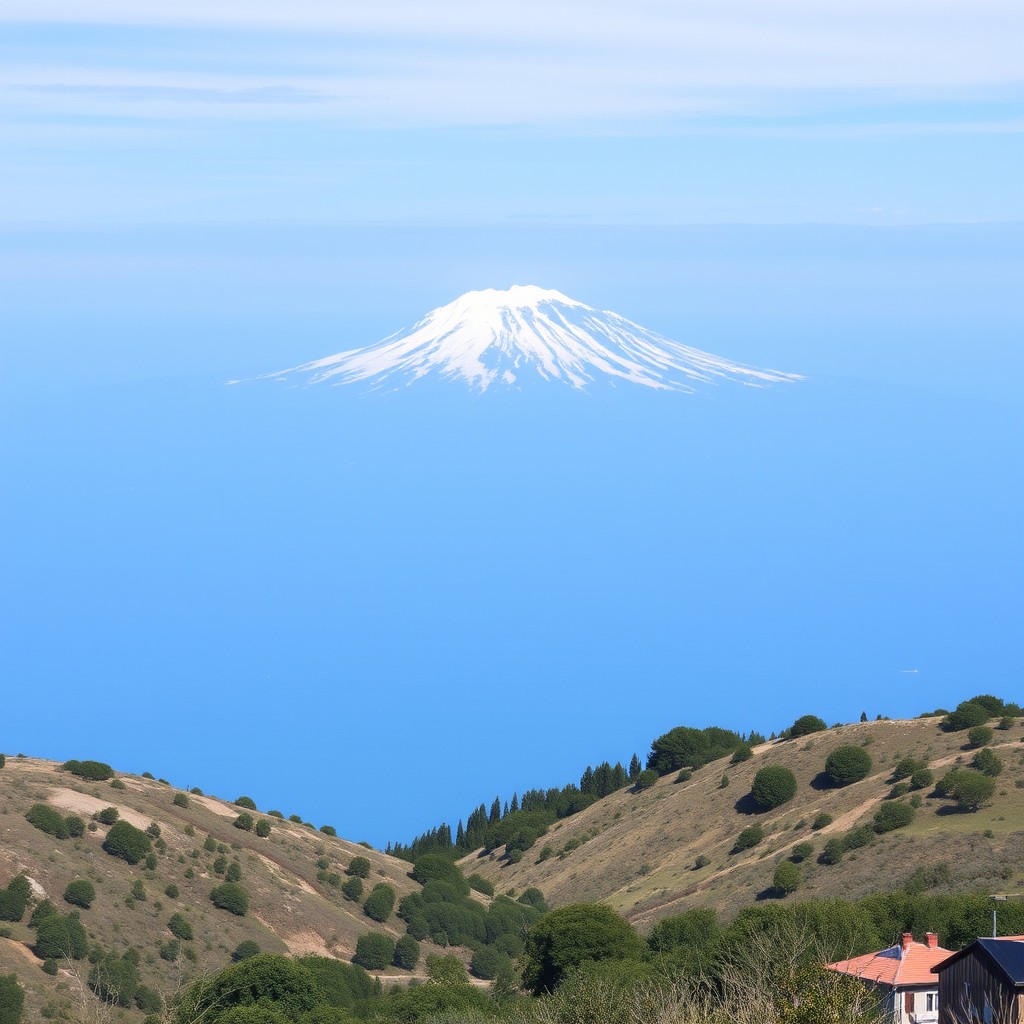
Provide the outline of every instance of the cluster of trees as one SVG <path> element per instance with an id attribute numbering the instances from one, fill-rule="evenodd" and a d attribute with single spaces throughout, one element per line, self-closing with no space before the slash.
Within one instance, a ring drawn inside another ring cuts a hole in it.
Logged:
<path id="1" fill-rule="evenodd" d="M 105 781 L 113 778 L 115 773 L 111 766 L 105 763 L 91 760 L 68 760 L 62 764 L 60 770 L 68 772 L 82 778 L 92 781 Z"/>
<path id="2" fill-rule="evenodd" d="M 75 815 L 65 816 L 55 809 L 44 803 L 37 803 L 31 807 L 25 816 L 29 823 L 41 831 L 62 840 L 71 837 L 79 837 L 83 835 L 86 827 L 85 822 L 79 817 Z"/>
<path id="3" fill-rule="evenodd" d="M 877 1005 L 864 985 L 820 969 L 822 962 L 885 948 L 902 932 L 938 931 L 942 944 L 954 949 L 986 931 L 991 911 L 987 894 L 951 895 L 907 890 L 862 899 L 766 903 L 746 909 L 725 925 L 712 908 L 696 908 L 657 923 L 645 941 L 606 905 L 579 903 L 561 907 L 532 921 L 521 948 L 522 984 L 531 995 L 518 994 L 516 979 L 500 974 L 490 992 L 471 987 L 461 961 L 451 956 L 427 957 L 426 983 L 387 992 L 360 967 L 312 956 L 294 960 L 267 954 L 252 955 L 191 989 L 177 1008 L 176 1024 L 289 1024 L 347 1024 L 354 1019 L 412 1022 L 429 1019 L 515 1021 L 523 1024 L 556 1021 L 769 1021 L 790 1024 L 866 1024 L 877 1021 Z M 420 951 L 416 941 L 377 935 L 360 938 L 357 958 L 372 969 L 418 964 Z M 1007 932 L 1024 932 L 1024 904 L 1010 903 L 1001 910 L 1001 927 Z M 456 884 L 440 865 L 424 864 L 425 885 Z"/>

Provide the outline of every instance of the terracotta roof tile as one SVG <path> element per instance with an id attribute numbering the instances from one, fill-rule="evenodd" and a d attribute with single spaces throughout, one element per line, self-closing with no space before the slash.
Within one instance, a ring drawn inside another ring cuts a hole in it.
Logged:
<path id="1" fill-rule="evenodd" d="M 923 985 L 934 985 L 938 982 L 931 968 L 952 955 L 951 951 L 938 946 L 930 947 L 924 943 L 912 942 L 904 949 L 901 943 L 876 953 L 867 954 L 826 965 L 829 969 L 858 977 L 866 981 L 896 988 Z"/>

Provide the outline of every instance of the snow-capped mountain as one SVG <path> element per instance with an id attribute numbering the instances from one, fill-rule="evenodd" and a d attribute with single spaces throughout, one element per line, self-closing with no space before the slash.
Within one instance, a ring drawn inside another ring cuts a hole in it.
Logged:
<path id="1" fill-rule="evenodd" d="M 516 388 L 532 378 L 562 382 L 578 389 L 602 381 L 613 383 L 621 381 L 664 390 L 692 391 L 698 384 L 730 379 L 754 386 L 801 379 L 796 375 L 746 366 L 664 338 L 612 312 L 599 311 L 555 291 L 532 286 L 516 286 L 506 290 L 469 291 L 450 303 L 431 311 L 417 323 L 370 346 L 346 351 L 267 376 L 279 379 L 305 378 L 306 383 L 350 384 L 363 382 L 374 388 L 392 388 L 431 375 L 463 382 L 480 391 L 499 386 Z"/>

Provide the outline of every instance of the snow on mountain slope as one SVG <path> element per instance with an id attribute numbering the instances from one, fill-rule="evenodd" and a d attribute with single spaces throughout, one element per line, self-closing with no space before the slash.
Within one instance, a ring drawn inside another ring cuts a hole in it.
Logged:
<path id="1" fill-rule="evenodd" d="M 364 382 L 375 388 L 391 388 L 433 374 L 484 391 L 493 386 L 517 387 L 531 378 L 562 382 L 579 389 L 602 380 L 613 383 L 622 381 L 664 390 L 692 391 L 699 384 L 731 379 L 752 386 L 802 379 L 795 375 L 750 367 L 674 342 L 608 311 L 599 311 L 555 291 L 532 286 L 516 286 L 504 291 L 491 289 L 468 292 L 447 305 L 434 309 L 416 324 L 366 348 L 351 350 L 265 376 L 279 379 L 306 378 L 306 383 L 350 384 Z"/>

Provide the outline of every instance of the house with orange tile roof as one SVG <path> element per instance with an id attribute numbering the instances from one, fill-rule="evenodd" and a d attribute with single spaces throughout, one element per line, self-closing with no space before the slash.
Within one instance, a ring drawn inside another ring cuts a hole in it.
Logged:
<path id="1" fill-rule="evenodd" d="M 885 1021 L 894 1024 L 936 1024 L 939 1020 L 939 984 L 933 968 L 954 954 L 939 945 L 937 934 L 928 932 L 924 942 L 915 942 L 911 933 L 903 933 L 899 943 L 886 949 L 826 965 L 828 969 L 857 978 L 878 991 Z"/>

